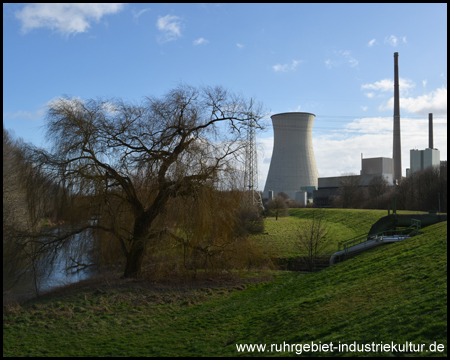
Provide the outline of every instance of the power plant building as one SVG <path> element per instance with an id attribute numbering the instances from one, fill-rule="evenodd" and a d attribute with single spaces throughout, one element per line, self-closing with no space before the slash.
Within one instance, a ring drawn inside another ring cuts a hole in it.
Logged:
<path id="1" fill-rule="evenodd" d="M 351 178 L 355 181 L 362 187 L 368 186 L 373 178 L 378 177 L 382 177 L 386 180 L 388 184 L 393 185 L 393 158 L 378 157 L 376 158 L 368 158 L 362 159 L 360 175 L 348 175 L 332 177 L 324 177 L 318 179 L 318 189 L 314 191 L 313 198 L 314 203 L 319 206 L 331 206 L 331 198 L 338 195 L 338 190 L 342 183 Z"/>
<path id="2" fill-rule="evenodd" d="M 428 149 L 420 150 L 414 149 L 410 150 L 410 169 L 409 174 L 413 174 L 414 172 L 424 170 L 431 166 L 440 166 L 440 152 L 438 149 L 434 149 L 426 148 Z"/>
<path id="3" fill-rule="evenodd" d="M 374 177 L 379 176 L 383 177 L 389 184 L 393 184 L 393 159 L 389 158 L 381 157 L 371 158 L 362 159 L 361 173 L 361 185 L 367 186 Z"/>
<path id="4" fill-rule="evenodd" d="M 382 177 L 391 185 L 399 185 L 402 179 L 401 144 L 398 52 L 394 52 L 394 105 L 393 128 L 393 158 L 382 157 L 361 159 L 361 170 L 359 175 L 350 175 L 319 178 L 315 160 L 312 139 L 312 132 L 315 115 L 310 113 L 298 112 L 291 112 L 276 114 L 271 116 L 274 132 L 274 143 L 272 157 L 263 195 L 271 198 L 283 190 L 291 199 L 296 199 L 303 204 L 307 202 L 313 202 L 319 206 L 330 206 L 332 198 L 338 195 L 338 190 L 341 184 L 350 181 L 362 187 L 368 186 L 375 177 Z M 429 147 L 424 150 L 410 150 L 411 167 L 407 171 L 407 176 L 417 171 L 423 170 L 429 167 L 442 165 L 439 150 L 433 147 L 433 115 L 429 113 Z"/>
<path id="5" fill-rule="evenodd" d="M 274 132 L 274 143 L 271 161 L 267 178 L 264 190 L 264 196 L 268 195 L 269 190 L 272 190 L 275 195 L 282 191 L 286 193 L 291 199 L 295 199 L 296 193 L 303 189 L 308 188 L 312 193 L 312 188 L 317 188 L 318 184 L 318 172 L 315 160 L 312 139 L 312 132 L 315 115 L 310 113 L 298 112 L 290 112 L 277 114 L 271 116 Z"/>
<path id="6" fill-rule="evenodd" d="M 429 113 L 429 147 L 423 150 L 411 149 L 410 152 L 410 167 L 407 171 L 407 177 L 415 172 L 427 169 L 428 167 L 441 165 L 440 156 L 440 150 L 433 148 L 434 143 L 433 140 L 433 114 Z"/>

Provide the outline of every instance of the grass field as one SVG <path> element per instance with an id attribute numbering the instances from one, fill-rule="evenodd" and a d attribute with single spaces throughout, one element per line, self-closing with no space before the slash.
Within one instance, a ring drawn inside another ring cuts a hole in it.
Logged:
<path id="1" fill-rule="evenodd" d="M 265 235 L 254 235 L 273 255 L 273 257 L 286 258 L 294 258 L 300 256 L 301 254 L 296 243 L 298 236 L 298 231 L 301 226 L 307 222 L 311 221 L 314 211 L 317 215 L 317 209 L 304 208 L 306 209 L 290 209 L 290 216 L 277 219 L 270 217 L 265 219 Z M 323 252 L 331 254 L 337 251 L 338 243 L 352 238 L 359 235 L 364 235 L 368 233 L 372 225 L 379 219 L 387 215 L 387 211 L 383 210 L 364 210 L 342 209 L 323 209 L 324 213 L 323 224 L 330 230 L 326 237 L 327 245 Z"/>
<path id="2" fill-rule="evenodd" d="M 425 351 L 431 343 L 443 344 L 445 352 L 393 353 L 389 352 L 358 354 L 365 356 L 447 356 L 447 221 L 423 229 L 424 234 L 401 242 L 379 247 L 319 272 L 305 274 L 289 272 L 273 272 L 274 281 L 254 285 L 246 284 L 231 287 L 157 291 L 151 286 L 142 286 L 125 282 L 120 286 L 97 285 L 33 301 L 17 307 L 3 317 L 3 356 L 234 356 L 238 355 L 297 356 L 294 352 L 237 353 L 236 344 L 271 344 L 330 343 L 351 343 L 355 341 L 359 344 L 412 342 L 416 344 L 426 344 Z M 356 220 L 341 220 L 344 226 L 357 232 Z M 358 353 L 333 352 L 333 356 L 354 356 Z M 317 352 L 304 355 L 327 356 L 331 353 Z"/>

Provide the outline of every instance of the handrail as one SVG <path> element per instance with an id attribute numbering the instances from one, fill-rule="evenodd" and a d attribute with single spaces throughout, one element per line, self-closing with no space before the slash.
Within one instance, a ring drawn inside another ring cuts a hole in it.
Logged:
<path id="1" fill-rule="evenodd" d="M 338 251 L 340 251 L 341 250 L 340 246 L 342 245 L 343 247 L 342 251 L 343 249 L 344 251 L 346 247 L 348 248 L 349 246 L 347 245 L 355 243 L 355 245 L 374 238 L 378 236 L 379 235 L 381 235 L 388 231 L 393 231 L 391 230 L 385 230 L 371 235 L 369 239 L 368 234 L 362 235 L 360 235 L 347 241 L 344 243 L 342 243 L 338 244 Z"/>
<path id="2" fill-rule="evenodd" d="M 372 234 L 369 239 L 368 235 L 363 236 L 353 239 L 342 244 L 344 248 L 343 249 L 345 252 L 346 259 L 348 255 L 348 249 L 353 246 L 357 245 L 364 242 L 368 240 L 376 240 L 376 238 L 388 232 L 390 233 L 394 233 L 397 235 L 404 235 L 405 231 L 408 234 L 412 234 L 416 235 L 420 233 L 421 221 L 416 219 L 412 219 L 410 226 L 404 229 L 392 229 L 384 230 L 380 232 Z M 340 244 L 338 244 L 338 251 L 342 251 L 340 249 Z"/>
<path id="3" fill-rule="evenodd" d="M 384 242 L 383 237 L 387 235 L 386 232 L 390 235 L 407 235 L 412 236 L 420 234 L 421 225 L 421 221 L 416 219 L 411 219 L 411 225 L 406 228 L 400 229 L 390 228 L 371 235 L 359 235 L 355 237 L 344 243 L 338 243 L 338 251 L 331 255 L 330 260 L 330 266 L 334 264 L 333 258 L 337 256 L 340 260 L 341 255 L 347 258 L 349 253 L 349 249 L 354 246 L 359 244 L 365 242 L 364 248 L 370 245 L 366 241 L 372 240 L 383 243 Z M 313 260 L 313 267 L 316 268 L 316 262 L 319 256 L 330 256 L 330 254 L 315 254 Z M 372 242 L 370 247 L 374 247 Z M 345 248 L 341 250 L 341 245 Z M 342 254 L 342 250 L 344 253 Z"/>

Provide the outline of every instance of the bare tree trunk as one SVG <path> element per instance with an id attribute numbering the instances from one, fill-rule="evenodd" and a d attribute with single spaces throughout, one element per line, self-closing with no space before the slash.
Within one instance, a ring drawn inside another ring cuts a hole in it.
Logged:
<path id="1" fill-rule="evenodd" d="M 127 255 L 126 264 L 124 273 L 124 277 L 127 278 L 132 277 L 136 277 L 140 274 L 143 261 L 145 253 L 145 244 L 143 240 L 134 241 L 133 245 Z"/>

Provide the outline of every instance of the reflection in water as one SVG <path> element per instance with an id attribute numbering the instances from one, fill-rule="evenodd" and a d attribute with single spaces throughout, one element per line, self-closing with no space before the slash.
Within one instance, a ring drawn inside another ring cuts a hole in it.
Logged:
<path id="1" fill-rule="evenodd" d="M 92 234 L 88 229 L 87 231 L 74 235 L 70 241 L 66 246 L 60 247 L 57 252 L 52 261 L 44 261 L 39 271 L 40 275 L 37 284 L 39 293 L 48 291 L 59 286 L 77 282 L 88 278 L 94 275 L 96 271 L 88 267 L 77 271 L 75 267 L 66 271 L 67 266 L 74 265 L 70 258 L 75 259 L 78 263 L 89 264 L 90 262 L 87 252 L 91 248 Z M 23 278 L 11 291 L 14 294 L 35 294 L 35 284 L 32 272 L 28 271 Z M 55 234 L 59 231 L 63 232 L 69 228 L 61 227 L 59 228 L 50 230 L 49 235 Z"/>

